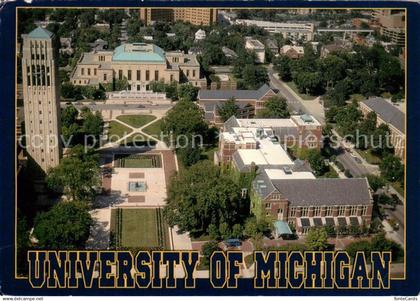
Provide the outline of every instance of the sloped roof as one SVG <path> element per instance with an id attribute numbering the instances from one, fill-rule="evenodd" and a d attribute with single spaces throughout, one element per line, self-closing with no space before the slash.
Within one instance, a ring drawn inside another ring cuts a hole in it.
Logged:
<path id="1" fill-rule="evenodd" d="M 212 99 L 219 100 L 224 100 L 229 99 L 233 97 L 237 100 L 241 100 L 258 99 L 262 98 L 267 92 L 271 90 L 271 89 L 266 83 L 257 90 L 200 90 L 198 96 L 200 100 Z"/>
<path id="2" fill-rule="evenodd" d="M 371 197 L 368 186 L 367 180 L 363 178 L 345 179 L 334 179 L 320 178 L 316 179 L 273 180 L 271 184 L 279 191 L 282 196 L 288 199 L 292 206 L 327 205 L 352 205 L 365 204 L 367 205 L 371 203 Z"/>
<path id="3" fill-rule="evenodd" d="M 37 27 L 37 28 L 30 32 L 28 36 L 32 39 L 50 39 L 54 34 L 46 29 L 39 27 Z"/>
<path id="4" fill-rule="evenodd" d="M 404 113 L 384 99 L 378 97 L 376 98 L 371 98 L 363 101 L 363 103 L 371 109 L 383 120 L 387 123 L 391 124 L 396 128 L 403 133 L 405 133 L 405 118 Z"/>

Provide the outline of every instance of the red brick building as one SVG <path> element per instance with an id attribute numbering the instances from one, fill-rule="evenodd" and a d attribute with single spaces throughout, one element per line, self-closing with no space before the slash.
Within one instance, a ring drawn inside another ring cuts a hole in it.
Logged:
<path id="1" fill-rule="evenodd" d="M 270 170 L 262 170 L 254 181 L 253 186 L 251 209 L 256 216 L 266 215 L 272 217 L 276 221 L 282 221 L 289 224 L 294 225 L 298 234 L 305 234 L 311 227 L 331 225 L 335 227 L 346 226 L 367 226 L 371 223 L 373 203 L 368 183 L 366 178 L 341 179 L 337 178 L 318 178 L 312 177 L 306 172 L 294 172 L 286 169 L 283 173 L 274 173 Z"/>

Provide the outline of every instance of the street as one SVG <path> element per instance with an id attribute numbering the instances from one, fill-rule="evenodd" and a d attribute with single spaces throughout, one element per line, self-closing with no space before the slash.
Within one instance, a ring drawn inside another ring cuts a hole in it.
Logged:
<path id="1" fill-rule="evenodd" d="M 275 76 L 275 72 L 270 65 L 267 69 L 270 81 L 270 86 L 275 89 L 279 90 L 280 94 L 285 97 L 290 108 L 292 108 L 292 111 L 296 112 L 300 114 L 309 114 L 313 116 L 323 125 L 325 124 L 324 108 L 319 102 L 319 97 L 312 100 L 304 100 L 299 97 L 296 93 L 283 82 Z"/>

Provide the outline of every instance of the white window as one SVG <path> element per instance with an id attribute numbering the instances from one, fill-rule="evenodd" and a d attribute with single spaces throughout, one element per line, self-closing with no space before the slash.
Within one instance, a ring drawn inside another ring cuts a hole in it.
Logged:
<path id="1" fill-rule="evenodd" d="M 340 216 L 344 216 L 345 214 L 345 212 L 346 206 L 339 206 L 338 215 Z"/>
<path id="2" fill-rule="evenodd" d="M 296 207 L 291 207 L 289 212 L 289 216 L 291 217 L 295 217 L 296 215 Z"/>

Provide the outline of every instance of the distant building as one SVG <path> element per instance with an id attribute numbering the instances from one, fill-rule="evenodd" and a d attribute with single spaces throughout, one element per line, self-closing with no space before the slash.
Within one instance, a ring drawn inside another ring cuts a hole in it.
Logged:
<path id="1" fill-rule="evenodd" d="M 237 19 L 234 23 L 239 24 L 250 26 L 254 25 L 263 28 L 267 31 L 272 34 L 276 33 L 280 33 L 285 39 L 309 41 L 313 40 L 314 36 L 314 23 L 286 23 L 263 21 L 243 19 Z"/>
<path id="2" fill-rule="evenodd" d="M 373 202 L 368 183 L 366 178 L 343 179 L 335 178 L 314 178 L 312 174 L 307 172 L 296 172 L 287 168 L 282 169 L 262 169 L 254 180 L 251 195 L 251 211 L 257 216 L 269 216 L 275 220 L 274 225 L 276 235 L 292 234 L 288 225 L 293 225 L 298 234 L 306 234 L 311 227 L 331 226 L 335 228 L 353 226 L 359 227 L 363 226 L 368 227 L 372 219 Z"/>
<path id="3" fill-rule="evenodd" d="M 231 49 L 224 46 L 223 45 L 222 50 L 224 54 L 227 58 L 233 59 L 238 57 L 235 51 L 231 50 Z"/>
<path id="4" fill-rule="evenodd" d="M 228 25 L 233 24 L 237 16 L 236 12 L 232 11 L 220 10 L 219 9 L 217 19 L 219 24 L 226 24 Z"/>
<path id="5" fill-rule="evenodd" d="M 223 122 L 218 113 L 218 108 L 228 100 L 234 98 L 239 108 L 239 115 L 243 118 L 252 118 L 263 108 L 266 100 L 276 95 L 276 94 L 268 85 L 264 85 L 257 90 L 200 90 L 198 94 L 198 103 L 205 113 L 205 119 L 212 124 L 221 125 Z"/>
<path id="6" fill-rule="evenodd" d="M 188 54 L 193 55 L 201 55 L 202 53 L 202 48 L 200 47 L 192 47 L 188 50 Z"/>
<path id="7" fill-rule="evenodd" d="M 372 214 L 372 198 L 366 178 L 362 179 L 338 179 L 316 178 L 312 172 L 304 166 L 304 162 L 297 160 L 293 161 L 287 151 L 287 147 L 293 145 L 300 147 L 320 147 L 322 136 L 322 128 L 320 123 L 310 115 L 303 115 L 282 119 L 240 119 L 233 116 L 225 122 L 219 136 L 219 149 L 214 156 L 215 164 L 229 165 L 238 172 L 242 173 L 256 171 L 257 175 L 252 184 L 250 195 L 251 203 L 250 208 L 256 217 L 268 216 L 274 221 L 274 233 L 277 237 L 286 234 L 293 234 L 288 226 L 293 224 L 298 234 L 306 234 L 311 227 L 330 225 L 336 228 L 343 226 L 369 226 Z"/>
<path id="8" fill-rule="evenodd" d="M 195 41 L 200 41 L 205 39 L 206 37 L 206 32 L 204 30 L 200 29 L 195 33 Z"/>
<path id="9" fill-rule="evenodd" d="M 58 58 L 58 46 L 56 43 L 54 34 L 43 28 L 38 27 L 28 34 L 22 35 L 23 42 L 22 63 L 22 85 L 24 104 L 25 132 L 26 136 L 27 152 L 42 169 L 45 172 L 58 165 L 62 152 L 60 134 L 61 130 L 60 113 L 60 106 L 59 83 L 57 66 Z"/>
<path id="10" fill-rule="evenodd" d="M 300 148 L 320 148 L 322 143 L 322 126 L 313 116 L 307 115 L 294 115 L 289 118 L 279 119 L 280 118 L 266 119 L 241 119 L 233 116 L 223 124 L 223 127 L 219 137 L 219 150 L 215 156 L 216 162 L 225 164 L 232 163 L 240 172 L 250 168 L 252 161 L 256 166 L 266 168 L 281 167 L 286 166 L 290 167 L 294 164 L 286 154 L 284 149 L 288 146 L 296 146 Z M 238 155 L 233 155 L 238 151 Z"/>
<path id="11" fill-rule="evenodd" d="M 217 19 L 217 9 L 207 8 L 140 8 L 140 12 L 139 16 L 141 21 L 143 21 L 147 26 L 157 21 L 172 22 L 182 21 L 183 22 L 188 22 L 194 25 L 202 25 L 207 26 L 216 23 Z"/>
<path id="12" fill-rule="evenodd" d="M 59 51 L 60 53 L 70 55 L 74 53 L 74 49 L 72 47 L 72 39 L 70 38 L 60 38 L 60 47 Z"/>
<path id="13" fill-rule="evenodd" d="M 291 59 L 298 59 L 304 56 L 304 47 L 300 46 L 299 46 L 286 45 L 282 46 L 279 53 L 290 58 Z"/>
<path id="14" fill-rule="evenodd" d="M 405 38 L 406 32 L 405 28 L 406 24 L 405 13 L 403 12 L 398 12 L 400 13 L 379 16 L 378 21 L 380 25 L 380 32 L 382 36 L 388 37 L 391 41 L 393 43 L 400 46 L 405 46 Z"/>
<path id="15" fill-rule="evenodd" d="M 169 52 L 165 52 L 159 47 L 153 44 L 139 43 L 130 43 L 126 44 L 122 44 L 113 51 L 95 51 L 87 53 L 83 53 L 71 75 L 71 82 L 75 85 L 94 85 L 112 83 L 114 79 L 121 80 L 127 78 L 129 85 L 128 90 L 144 91 L 148 89 L 150 82 L 157 81 L 163 81 L 168 84 L 173 81 L 178 82 L 189 82 L 198 88 L 206 84 L 206 79 L 200 75 L 200 66 L 195 55 L 185 54 L 181 51 Z"/>
<path id="16" fill-rule="evenodd" d="M 250 51 L 254 51 L 256 53 L 257 57 L 256 62 L 261 63 L 265 63 L 265 47 L 263 43 L 258 40 L 249 38 L 247 38 L 245 42 L 245 49 L 246 49 Z"/>
<path id="17" fill-rule="evenodd" d="M 92 26 L 92 27 L 97 30 L 101 32 L 109 32 L 110 30 L 110 25 L 107 23 L 97 23 Z"/>
<path id="18" fill-rule="evenodd" d="M 266 46 L 274 55 L 278 55 L 279 51 L 279 47 L 277 45 L 276 41 L 275 41 L 271 39 L 267 39 L 266 42 Z"/>
<path id="19" fill-rule="evenodd" d="M 359 107 L 365 116 L 370 112 L 375 112 L 377 116 L 377 125 L 384 124 L 388 125 L 391 133 L 391 142 L 395 150 L 395 154 L 402 159 L 404 159 L 406 138 L 405 135 L 405 114 L 389 102 L 381 98 L 375 97 L 377 98 L 372 98 L 359 102 Z"/>
<path id="20" fill-rule="evenodd" d="M 348 43 L 344 41 L 336 41 L 332 43 L 327 45 L 322 46 L 321 49 L 320 54 L 321 58 L 324 58 L 330 54 L 344 52 L 350 52 L 352 49 L 352 43 Z"/>
<path id="21" fill-rule="evenodd" d="M 108 48 L 108 42 L 102 39 L 98 39 L 88 45 L 92 48 L 92 50 L 96 51 L 100 51 L 105 50 Z"/>

